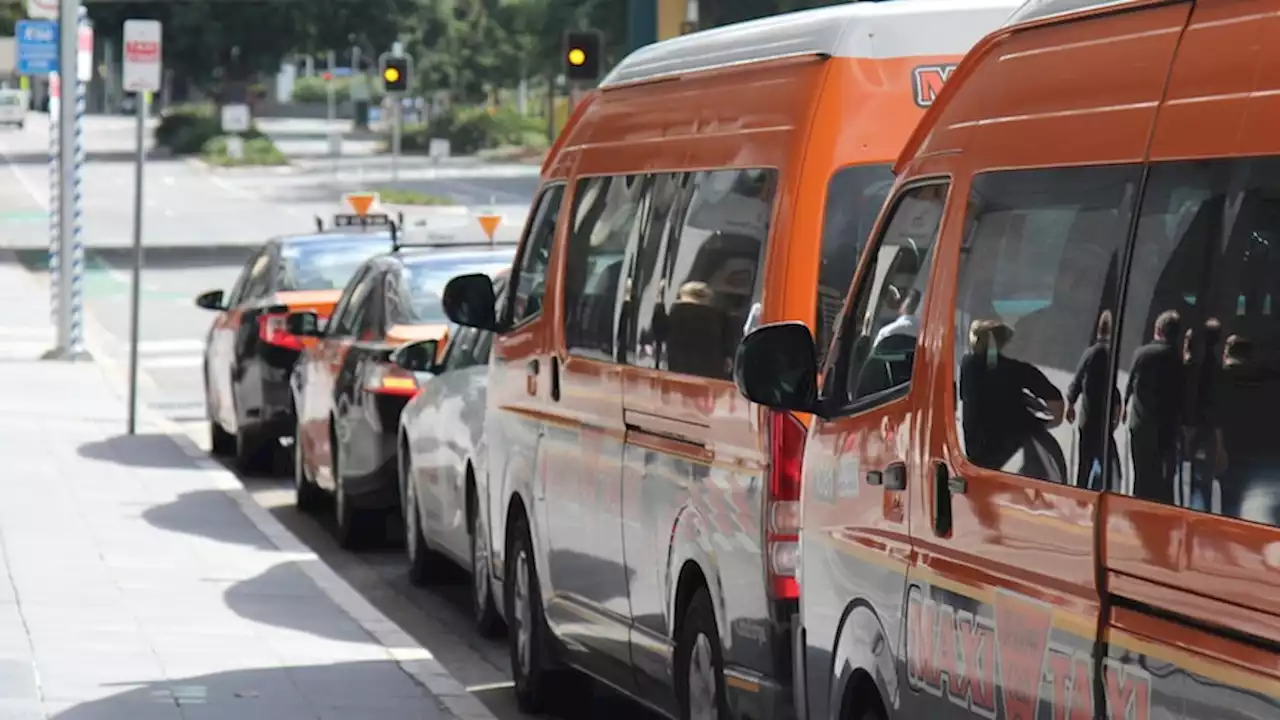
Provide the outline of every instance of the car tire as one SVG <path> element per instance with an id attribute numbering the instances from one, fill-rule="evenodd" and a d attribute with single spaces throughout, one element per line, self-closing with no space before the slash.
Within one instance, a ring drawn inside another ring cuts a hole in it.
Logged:
<path id="1" fill-rule="evenodd" d="M 295 434 L 293 469 L 295 489 L 295 507 L 306 514 L 314 511 L 320 504 L 322 499 L 322 492 L 309 476 L 306 469 L 305 454 L 301 440 L 301 425 L 299 421 Z"/>
<path id="2" fill-rule="evenodd" d="M 441 558 L 431 550 L 425 538 L 420 521 L 421 517 L 417 501 L 417 492 L 412 479 L 412 461 L 410 456 L 401 449 L 400 468 L 403 491 L 403 506 L 402 519 L 406 552 L 409 562 L 409 579 L 414 586 L 423 587 L 436 583 L 441 577 Z"/>
<path id="3" fill-rule="evenodd" d="M 490 554 L 488 550 L 489 531 L 480 518 L 479 503 L 474 501 L 470 503 L 472 516 L 469 520 L 470 533 L 471 567 L 471 596 L 473 617 L 477 633 L 482 637 L 489 639 L 495 638 L 501 634 L 504 623 L 493 599 L 490 572 Z"/>
<path id="4" fill-rule="evenodd" d="M 566 686 L 566 676 L 570 671 L 552 668 L 552 639 L 545 617 L 529 531 L 526 520 L 520 519 L 512 529 L 511 549 L 506 558 L 504 590 L 509 631 L 508 643 L 515 695 L 519 709 L 524 713 L 537 714 L 544 712 Z"/>
<path id="5" fill-rule="evenodd" d="M 681 720 L 714 720 L 730 718 L 724 680 L 724 662 L 710 596 L 705 588 L 699 588 L 691 599 L 685 610 L 676 646 L 675 661 L 675 683 Z"/>
<path id="6" fill-rule="evenodd" d="M 346 492 L 341 465 L 341 455 L 335 434 L 331 436 L 332 460 L 332 469 L 334 484 L 335 533 L 339 546 L 345 550 L 359 550 L 368 545 L 372 535 L 370 513 L 353 506 Z"/>

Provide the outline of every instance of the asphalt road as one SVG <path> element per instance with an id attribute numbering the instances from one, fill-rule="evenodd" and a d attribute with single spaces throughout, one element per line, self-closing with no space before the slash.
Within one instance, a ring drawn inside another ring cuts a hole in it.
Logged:
<path id="1" fill-rule="evenodd" d="M 303 231 L 312 212 L 333 212 L 333 202 L 323 202 L 334 180 L 323 168 L 305 167 L 288 174 L 259 171 L 216 177 L 184 161 L 150 161 L 147 198 L 149 255 L 142 275 L 139 358 L 141 399 L 176 422 L 203 447 L 209 447 L 201 375 L 203 341 L 213 317 L 194 305 L 193 298 L 204 289 L 229 288 L 254 244 L 274 232 Z M 241 478 L 254 496 L 370 601 L 440 658 L 447 668 L 502 720 L 526 717 L 514 707 L 505 640 L 487 641 L 471 633 L 465 576 L 428 590 L 410 586 L 402 551 L 390 547 L 356 555 L 338 549 L 325 519 L 301 515 L 293 508 L 291 482 L 282 478 Z M 103 239 L 129 236 L 133 173 L 127 161 L 117 160 L 114 149 L 131 130 L 127 118 L 90 118 L 86 134 L 89 159 L 85 174 L 86 226 L 90 230 L 83 289 L 89 321 L 102 330 L 97 343 L 122 366 L 128 361 L 130 255 L 119 247 L 93 247 Z M 37 275 L 45 270 L 47 169 L 31 160 L 42 152 L 45 128 L 30 121 L 27 130 L 0 135 L 0 209 L 0 247 L 17 248 L 19 260 Z M 537 180 L 503 168 L 468 167 L 461 161 L 454 167 L 420 167 L 411 171 L 432 177 L 421 181 L 430 191 L 477 197 L 487 193 L 527 207 Z M 590 697 L 570 698 L 551 716 L 573 720 L 609 716 L 619 720 L 648 720 L 653 716 L 600 689 Z M 164 251 L 155 250 L 152 238 L 180 231 L 218 239 L 204 242 L 172 242 Z M 222 238 L 247 238 L 238 243 Z M 378 159 L 364 158 L 373 167 Z"/>

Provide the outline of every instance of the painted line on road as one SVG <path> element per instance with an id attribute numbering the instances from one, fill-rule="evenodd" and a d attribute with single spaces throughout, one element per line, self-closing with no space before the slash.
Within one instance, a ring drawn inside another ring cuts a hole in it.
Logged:
<path id="1" fill-rule="evenodd" d="M 0 143 L 0 156 L 22 186 L 42 210 L 47 214 L 50 210 L 49 203 L 48 188 L 42 188 L 38 190 L 36 185 L 26 177 L 19 165 L 14 163 L 11 158 L 8 143 Z"/>
<path id="2" fill-rule="evenodd" d="M 247 201 L 265 204 L 289 214 L 309 217 L 313 214 L 284 203 L 278 204 L 265 202 L 260 194 L 256 194 L 237 185 L 221 177 L 206 164 L 196 158 L 186 158 L 184 162 L 205 176 L 215 185 L 232 195 Z"/>
<path id="3" fill-rule="evenodd" d="M 373 638 L 404 671 L 420 683 L 458 720 L 497 720 L 496 716 L 443 666 L 434 654 L 382 613 L 331 568 L 309 547 L 294 535 L 266 509 L 261 506 L 230 471 L 210 458 L 180 426 L 152 408 L 140 398 L 139 417 L 169 436 L 200 469 L 213 473 L 215 486 L 236 503 L 253 524 L 281 552 L 293 557 L 296 563 L 326 595 Z M 111 341 L 112 336 L 90 313 L 85 312 L 86 347 L 103 372 L 104 379 L 120 398 L 127 397 L 127 369 L 105 348 L 118 344 Z M 140 396 L 159 395 L 159 388 L 146 373 L 139 373 Z M 34 289 L 47 295 L 48 287 L 41 277 L 28 271 L 27 275 Z M 0 258 L 16 264 L 16 253 L 0 249 Z"/>

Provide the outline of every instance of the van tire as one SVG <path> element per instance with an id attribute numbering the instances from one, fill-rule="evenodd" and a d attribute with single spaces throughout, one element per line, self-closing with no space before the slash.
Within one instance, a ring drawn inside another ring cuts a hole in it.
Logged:
<path id="1" fill-rule="evenodd" d="M 565 683 L 566 670 L 551 670 L 552 659 L 547 655 L 551 652 L 552 644 L 544 613 L 530 535 L 526 519 L 519 518 L 512 529 L 511 550 L 506 557 L 504 589 L 508 628 L 508 644 L 517 705 L 523 713 L 539 714 L 547 710 Z"/>
<path id="2" fill-rule="evenodd" d="M 728 720 L 729 715 L 724 675 L 724 663 L 722 650 L 709 593 L 705 588 L 699 588 L 694 594 L 685 610 L 677 640 L 675 659 L 675 683 L 681 720 L 697 720 L 712 717 Z"/>

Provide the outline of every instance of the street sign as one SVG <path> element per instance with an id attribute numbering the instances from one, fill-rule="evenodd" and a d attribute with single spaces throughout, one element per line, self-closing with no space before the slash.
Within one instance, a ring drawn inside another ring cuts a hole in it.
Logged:
<path id="1" fill-rule="evenodd" d="M 124 57 L 122 88 L 128 92 L 159 92 L 161 81 L 161 57 L 162 27 L 160 21 L 139 19 L 125 20 L 123 34 Z"/>
<path id="2" fill-rule="evenodd" d="M 428 146 L 428 156 L 432 159 L 438 161 L 442 159 L 448 159 L 451 155 L 451 143 L 449 139 L 445 138 L 430 138 Z"/>
<path id="3" fill-rule="evenodd" d="M 81 82 L 90 82 L 93 78 L 93 60 L 94 32 L 92 26 L 86 22 L 78 26 L 77 79 Z"/>
<path id="4" fill-rule="evenodd" d="M 26 0 L 26 13 L 29 18 L 36 19 L 48 19 L 53 20 L 58 18 L 60 9 L 60 5 L 59 0 Z"/>
<path id="5" fill-rule="evenodd" d="M 221 125 L 223 133 L 236 133 L 247 132 L 250 128 L 250 111 L 247 104 L 228 104 L 221 107 Z"/>
<path id="6" fill-rule="evenodd" d="M 17 55 L 16 64 L 16 73 L 23 75 L 44 75 L 58 71 L 58 23 L 50 20 L 19 20 L 15 27 Z"/>

